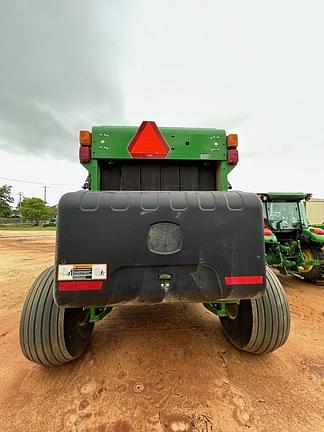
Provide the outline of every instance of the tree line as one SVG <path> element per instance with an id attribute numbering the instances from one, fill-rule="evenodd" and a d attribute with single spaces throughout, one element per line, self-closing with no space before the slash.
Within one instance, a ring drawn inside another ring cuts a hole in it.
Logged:
<path id="1" fill-rule="evenodd" d="M 17 217 L 22 217 L 23 221 L 29 222 L 33 225 L 38 225 L 42 222 L 49 219 L 53 218 L 56 214 L 56 210 L 55 206 L 53 207 L 47 206 L 42 199 L 34 197 L 29 198 L 25 197 L 20 203 L 16 209 L 13 208 L 14 199 L 11 192 L 12 186 L 6 185 L 0 186 L 0 217 L 4 218 Z"/>

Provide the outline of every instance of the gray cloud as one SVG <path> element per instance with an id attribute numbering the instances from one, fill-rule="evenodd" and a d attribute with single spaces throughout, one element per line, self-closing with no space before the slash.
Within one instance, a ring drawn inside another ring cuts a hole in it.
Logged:
<path id="1" fill-rule="evenodd" d="M 0 30 L 0 50 L 1 56 L 0 79 L 0 148 L 8 151 L 35 154 L 47 154 L 62 158 L 70 158 L 75 157 L 78 129 L 90 128 L 94 124 L 122 122 L 123 116 L 123 99 L 120 84 L 118 80 L 120 62 L 122 61 L 123 43 L 129 10 L 129 0 L 108 2 L 103 0 L 94 2 L 79 0 L 70 1 L 62 0 L 53 1 L 33 0 L 26 1 L 14 0 L 1 1 Z"/>

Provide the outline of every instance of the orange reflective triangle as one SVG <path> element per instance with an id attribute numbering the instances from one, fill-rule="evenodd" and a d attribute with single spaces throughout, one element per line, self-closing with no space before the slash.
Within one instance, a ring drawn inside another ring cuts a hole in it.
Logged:
<path id="1" fill-rule="evenodd" d="M 133 158 L 152 158 L 154 159 L 165 158 L 168 153 L 170 148 L 163 137 L 158 128 L 155 122 L 151 121 L 143 121 L 139 128 L 132 139 L 128 147 L 129 152 Z"/>

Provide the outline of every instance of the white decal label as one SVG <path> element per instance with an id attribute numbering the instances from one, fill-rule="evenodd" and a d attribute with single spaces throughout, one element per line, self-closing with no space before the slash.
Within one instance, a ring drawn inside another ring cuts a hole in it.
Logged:
<path id="1" fill-rule="evenodd" d="M 58 281 L 81 280 L 103 280 L 107 279 L 107 264 L 66 264 L 58 266 Z"/>
<path id="2" fill-rule="evenodd" d="M 210 157 L 211 159 L 210 154 L 200 154 L 200 159 L 205 160 L 210 159 Z"/>

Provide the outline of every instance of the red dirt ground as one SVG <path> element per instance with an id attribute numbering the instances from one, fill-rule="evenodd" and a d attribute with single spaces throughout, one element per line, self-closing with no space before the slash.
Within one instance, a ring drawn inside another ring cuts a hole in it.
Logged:
<path id="1" fill-rule="evenodd" d="M 56 368 L 44 368 L 27 361 L 20 351 L 18 336 L 20 314 L 26 293 L 38 273 L 53 262 L 55 232 L 17 232 L 1 231 L 0 236 L 0 351 L 0 432 L 30 431 L 131 432 L 169 432 L 288 431 L 324 431 L 324 286 L 311 285 L 289 278 L 281 278 L 288 296 L 292 317 L 291 335 L 286 345 L 270 355 L 256 356 L 236 351 L 226 340 L 217 319 L 200 304 L 117 307 L 96 326 L 90 345 L 83 357 L 67 365 Z"/>

